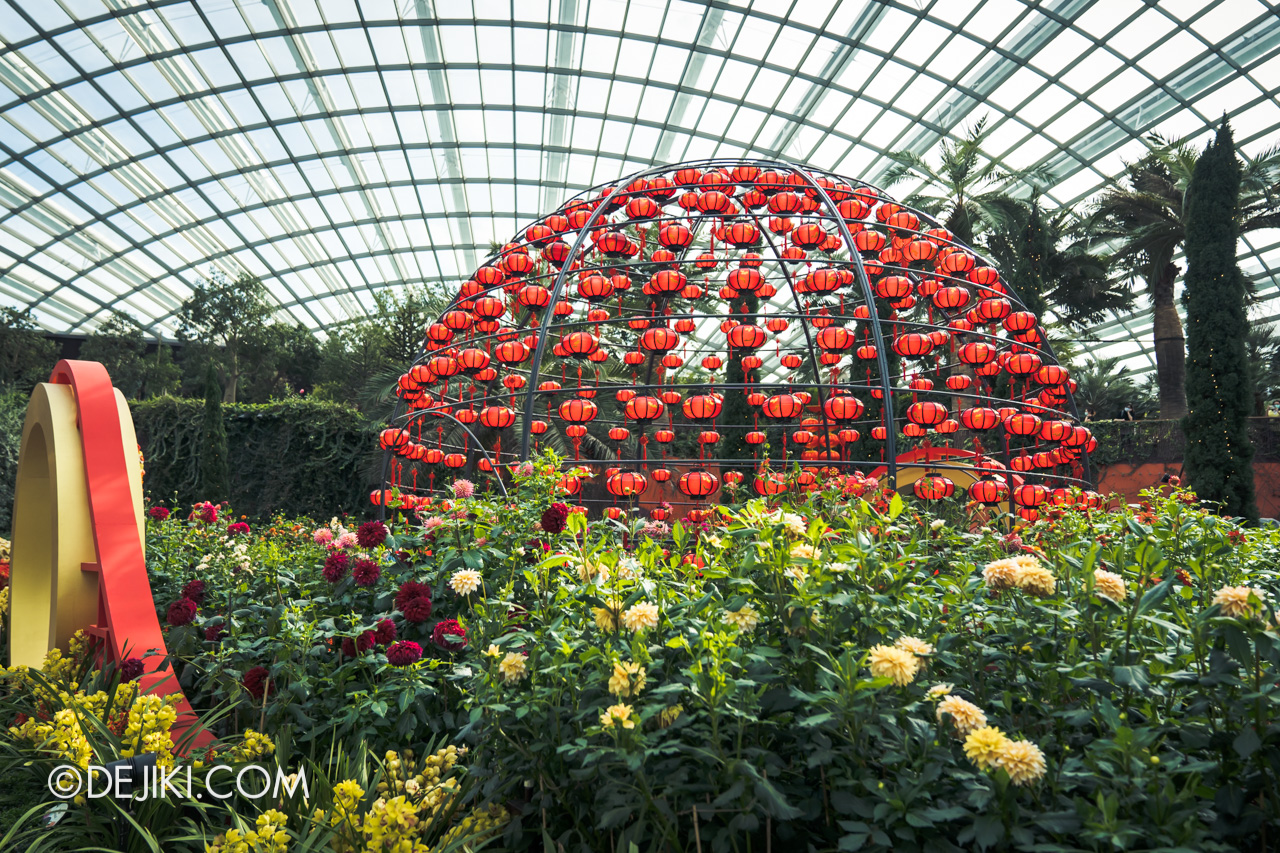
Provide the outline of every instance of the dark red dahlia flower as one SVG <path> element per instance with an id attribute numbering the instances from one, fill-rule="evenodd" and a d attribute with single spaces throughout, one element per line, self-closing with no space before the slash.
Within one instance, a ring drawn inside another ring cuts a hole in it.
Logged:
<path id="1" fill-rule="evenodd" d="M 395 597 L 395 609 L 404 612 L 409 602 L 419 598 L 425 598 L 430 600 L 432 590 L 429 585 L 414 581 L 407 581 L 400 586 Z"/>
<path id="2" fill-rule="evenodd" d="M 158 506 L 154 506 L 149 509 L 148 513 L 149 517 L 155 520 L 163 521 L 169 517 L 171 512 L 168 508 Z"/>
<path id="3" fill-rule="evenodd" d="M 416 624 L 420 624 L 429 620 L 433 610 L 433 604 L 431 599 L 427 597 L 418 597 L 407 602 L 401 610 L 408 622 Z"/>
<path id="4" fill-rule="evenodd" d="M 395 622 L 389 618 L 381 619 L 375 629 L 375 637 L 378 645 L 388 646 L 395 642 L 398 634 Z"/>
<path id="5" fill-rule="evenodd" d="M 144 665 L 141 659 L 134 657 L 129 657 L 121 664 L 120 671 L 122 682 L 127 682 L 134 681 L 144 673 Z"/>
<path id="6" fill-rule="evenodd" d="M 266 667 L 259 665 L 252 668 L 245 672 L 242 680 L 242 684 L 252 697 L 259 700 L 270 694 L 271 690 L 269 672 Z"/>
<path id="7" fill-rule="evenodd" d="M 348 558 L 344 553 L 336 552 L 331 554 L 326 558 L 322 574 L 325 580 L 332 584 L 338 583 L 346 576 L 348 569 Z"/>
<path id="8" fill-rule="evenodd" d="M 383 545 L 388 535 L 388 530 L 384 522 L 374 520 L 360 524 L 356 536 L 358 544 L 363 548 L 370 549 Z"/>
<path id="9" fill-rule="evenodd" d="M 182 593 L 182 597 L 189 599 L 199 606 L 204 604 L 206 589 L 206 585 L 204 581 L 199 579 L 193 579 L 183 586 Z"/>
<path id="10" fill-rule="evenodd" d="M 343 655 L 349 657 L 355 657 L 373 648 L 377 639 L 373 631 L 365 631 L 360 635 L 358 639 L 347 638 L 343 638 L 341 646 Z"/>
<path id="11" fill-rule="evenodd" d="M 568 505 L 557 501 L 548 506 L 542 514 L 540 521 L 544 531 L 551 534 L 561 533 L 565 528 L 569 512 Z"/>
<path id="12" fill-rule="evenodd" d="M 356 584 L 363 587 L 370 587 L 377 583 L 381 574 L 381 568 L 376 562 L 366 559 L 357 559 L 352 570 L 352 576 Z"/>
<path id="13" fill-rule="evenodd" d="M 198 607 L 196 603 L 188 598 L 180 598 L 170 604 L 167 613 L 167 621 L 169 625 L 177 627 L 188 625 L 194 620 Z"/>
<path id="14" fill-rule="evenodd" d="M 457 651 L 463 649 L 467 644 L 467 635 L 464 627 L 454 619 L 448 619 L 437 623 L 433 630 L 433 640 L 436 645 L 447 651 Z"/>
<path id="15" fill-rule="evenodd" d="M 400 641 L 391 646 L 387 651 L 387 659 L 390 664 L 401 667 L 410 665 L 422 659 L 423 650 L 418 643 L 410 641 Z"/>

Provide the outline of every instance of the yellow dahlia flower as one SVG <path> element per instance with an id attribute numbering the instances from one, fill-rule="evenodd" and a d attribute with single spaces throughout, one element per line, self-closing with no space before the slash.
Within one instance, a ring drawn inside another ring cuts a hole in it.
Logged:
<path id="1" fill-rule="evenodd" d="M 527 677 L 527 661 L 524 655 L 517 652 L 509 652 L 498 665 L 498 670 L 506 683 L 513 684 Z"/>
<path id="2" fill-rule="evenodd" d="M 639 695 L 646 683 L 646 672 L 637 662 L 614 662 L 613 673 L 608 684 L 609 692 L 621 698 L 625 698 L 632 695 Z"/>
<path id="3" fill-rule="evenodd" d="M 869 668 L 875 677 L 888 677 L 896 686 L 905 686 L 913 681 L 919 669 L 919 660 L 910 652 L 893 646 L 877 645 L 870 649 Z"/>
<path id="4" fill-rule="evenodd" d="M 933 645 L 917 638 L 908 636 L 904 636 L 895 641 L 894 646 L 899 649 L 906 651 L 918 656 L 926 656 L 932 654 L 934 650 Z"/>
<path id="5" fill-rule="evenodd" d="M 657 626 L 659 613 L 658 608 L 655 604 L 644 602 L 638 602 L 622 614 L 622 622 L 629 631 L 637 632 L 643 629 L 651 629 Z"/>
<path id="6" fill-rule="evenodd" d="M 1006 735 L 997 728 L 985 726 L 969 732 L 965 740 L 963 748 L 966 756 L 982 770 L 987 770 L 994 766 L 997 759 L 1009 741 Z"/>
<path id="7" fill-rule="evenodd" d="M 748 604 L 736 611 L 725 610 L 723 615 L 726 621 L 737 628 L 741 633 L 748 633 L 754 630 L 759 622 L 759 616 L 752 606 Z"/>
<path id="8" fill-rule="evenodd" d="M 949 715 L 958 734 L 966 735 L 975 730 L 986 726 L 987 720 L 985 713 L 976 705 L 958 696 L 948 695 L 939 704 L 936 710 L 937 719 L 942 722 L 945 715 Z"/>
<path id="9" fill-rule="evenodd" d="M 1117 602 L 1123 601 L 1127 596 L 1126 584 L 1123 578 L 1118 574 L 1101 569 L 1094 569 L 1095 591 L 1100 595 Z"/>
<path id="10" fill-rule="evenodd" d="M 1251 618 L 1257 615 L 1258 606 L 1250 602 L 1250 596 L 1256 596 L 1260 601 L 1265 598 L 1265 591 L 1247 586 L 1227 586 L 1220 589 L 1215 593 L 1212 603 L 1220 606 L 1224 616 L 1242 618 Z"/>
<path id="11" fill-rule="evenodd" d="M 1005 770 L 1014 785 L 1024 786 L 1040 780 L 1046 772 L 1046 764 L 1042 751 L 1034 744 L 1026 740 L 1013 741 L 1007 740 L 995 756 L 994 765 Z"/>

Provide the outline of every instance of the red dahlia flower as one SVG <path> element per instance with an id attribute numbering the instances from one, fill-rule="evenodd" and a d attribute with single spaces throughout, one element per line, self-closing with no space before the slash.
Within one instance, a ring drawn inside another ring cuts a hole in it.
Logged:
<path id="1" fill-rule="evenodd" d="M 388 646 L 395 642 L 397 635 L 397 629 L 394 621 L 388 617 L 380 620 L 375 630 L 375 638 L 378 645 Z"/>
<path id="2" fill-rule="evenodd" d="M 250 533 L 250 526 L 244 522 L 237 522 L 228 526 L 227 530 L 228 534 L 235 535 L 246 535 Z"/>
<path id="3" fill-rule="evenodd" d="M 357 559 L 352 570 L 352 576 L 357 586 L 370 587 L 377 583 L 381 574 L 381 568 L 375 561 L 363 559 Z"/>
<path id="4" fill-rule="evenodd" d="M 188 598 L 180 598 L 170 604 L 167 613 L 167 621 L 169 625 L 177 627 L 188 625 L 192 622 L 196 614 L 198 607 L 196 603 Z"/>
<path id="5" fill-rule="evenodd" d="M 423 650 L 418 643 L 410 641 L 400 641 L 391 646 L 387 651 L 387 661 L 394 666 L 408 666 L 422 659 Z"/>
<path id="6" fill-rule="evenodd" d="M 447 651 L 457 651 L 463 649 L 467 644 L 466 630 L 454 618 L 437 623 L 433 630 L 433 640 L 436 645 Z"/>
<path id="7" fill-rule="evenodd" d="M 134 657 L 130 657 L 121 664 L 120 671 L 122 682 L 129 682 L 135 680 L 143 674 L 144 670 L 144 665 L 141 659 Z"/>
<path id="8" fill-rule="evenodd" d="M 197 605 L 203 605 L 205 599 L 206 589 L 206 585 L 204 581 L 199 579 L 194 579 L 185 584 L 182 590 L 182 597 L 191 600 Z"/>
<path id="9" fill-rule="evenodd" d="M 259 665 L 252 668 L 245 672 L 241 684 L 254 699 L 261 699 L 270 694 L 271 690 L 269 682 L 269 672 L 266 667 Z"/>
<path id="10" fill-rule="evenodd" d="M 373 631 L 365 631 L 355 641 L 351 638 L 343 638 L 341 646 L 343 655 L 349 657 L 354 657 L 371 649 L 375 645 L 376 639 Z"/>
<path id="11" fill-rule="evenodd" d="M 429 585 L 414 581 L 407 581 L 400 586 L 395 597 L 395 609 L 404 612 L 409 602 L 419 598 L 425 598 L 429 600 L 431 596 L 431 589 Z"/>
<path id="12" fill-rule="evenodd" d="M 322 574 L 325 580 L 332 584 L 336 584 L 342 580 L 346 575 L 348 570 L 348 556 L 340 552 L 336 552 L 331 554 L 326 558 Z"/>
<path id="13" fill-rule="evenodd" d="M 432 600 L 426 596 L 409 600 L 401 610 L 408 622 L 416 624 L 420 624 L 429 620 L 431 616 L 433 608 Z"/>
<path id="14" fill-rule="evenodd" d="M 356 535 L 358 544 L 363 548 L 370 549 L 383 545 L 388 535 L 388 529 L 382 521 L 373 520 L 360 524 Z"/>
<path id="15" fill-rule="evenodd" d="M 557 501 L 548 506 L 542 514 L 540 521 L 544 531 L 551 534 L 561 533 L 565 528 L 569 512 L 568 505 Z"/>
<path id="16" fill-rule="evenodd" d="M 150 518 L 161 521 L 167 519 L 170 515 L 170 510 L 164 507 L 158 506 L 154 506 L 149 509 L 148 514 Z"/>

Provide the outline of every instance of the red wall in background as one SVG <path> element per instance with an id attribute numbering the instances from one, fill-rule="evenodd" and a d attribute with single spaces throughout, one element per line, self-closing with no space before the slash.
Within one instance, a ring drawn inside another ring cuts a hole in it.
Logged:
<path id="1" fill-rule="evenodd" d="M 1109 466 L 1103 470 L 1098 481 L 1098 491 L 1104 495 L 1114 492 L 1124 496 L 1127 502 L 1138 502 L 1140 490 L 1159 485 L 1163 474 L 1183 475 L 1181 462 L 1162 463 L 1158 462 L 1148 462 L 1134 465 L 1122 463 Z M 1261 517 L 1280 518 L 1280 461 L 1258 461 L 1253 464 L 1256 499 Z"/>

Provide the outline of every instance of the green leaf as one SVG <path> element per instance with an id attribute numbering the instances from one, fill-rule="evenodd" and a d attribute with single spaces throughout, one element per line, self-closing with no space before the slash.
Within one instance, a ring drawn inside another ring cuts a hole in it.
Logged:
<path id="1" fill-rule="evenodd" d="M 999 816 L 989 815 L 981 815 L 974 822 L 974 839 L 980 848 L 984 850 L 997 844 L 1004 836 L 1004 826 Z"/>
<path id="2" fill-rule="evenodd" d="M 895 492 L 890 501 L 888 511 L 888 516 L 890 520 L 894 520 L 901 515 L 905 508 L 905 504 L 899 493 Z"/>
<path id="3" fill-rule="evenodd" d="M 1160 605 L 1171 592 L 1176 576 L 1170 577 L 1151 588 L 1143 595 L 1137 606 L 1136 615 L 1141 616 Z"/>
<path id="4" fill-rule="evenodd" d="M 1233 742 L 1233 747 L 1242 759 L 1246 759 L 1260 748 L 1262 744 L 1261 740 L 1254 728 L 1248 727 L 1237 736 Z"/>
<path id="5" fill-rule="evenodd" d="M 1146 692 L 1150 686 L 1148 674 L 1145 667 L 1140 665 L 1116 665 L 1114 669 L 1115 683 L 1120 686 L 1129 687 L 1140 692 Z"/>

